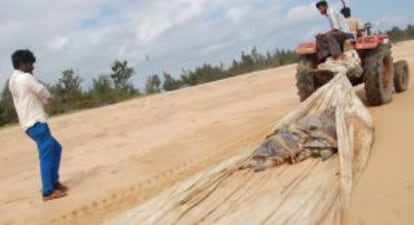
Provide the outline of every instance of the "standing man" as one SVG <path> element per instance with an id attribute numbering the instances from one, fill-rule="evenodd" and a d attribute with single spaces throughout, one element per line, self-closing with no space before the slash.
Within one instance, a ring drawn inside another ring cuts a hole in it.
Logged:
<path id="1" fill-rule="evenodd" d="M 323 60 L 331 55 L 336 59 L 340 57 L 342 53 L 342 43 L 349 38 L 354 38 L 349 28 L 346 20 L 342 14 L 330 8 L 329 7 L 327 1 L 323 0 L 316 3 L 316 7 L 323 16 L 326 16 L 330 24 L 330 29 L 327 33 L 318 35 L 317 38 L 318 56 L 319 60 Z"/>
<path id="2" fill-rule="evenodd" d="M 35 141 L 38 149 L 40 164 L 40 171 L 41 175 L 43 200 L 46 201 L 59 198 L 66 196 L 68 188 L 63 185 L 59 182 L 59 169 L 62 147 L 51 134 L 46 119 L 46 114 L 44 110 L 43 105 L 48 103 L 51 99 L 51 95 L 47 89 L 33 77 L 34 64 L 36 60 L 32 52 L 27 50 L 18 50 L 13 53 L 12 60 L 14 71 L 9 80 L 8 86 L 13 98 L 14 105 L 18 116 L 19 122 L 21 126 L 29 137 Z"/>

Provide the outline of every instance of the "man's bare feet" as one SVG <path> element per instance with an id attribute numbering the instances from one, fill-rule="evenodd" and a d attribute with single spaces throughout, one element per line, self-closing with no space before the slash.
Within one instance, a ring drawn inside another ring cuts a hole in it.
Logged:
<path id="1" fill-rule="evenodd" d="M 62 198 L 68 195 L 66 194 L 68 193 L 57 190 L 54 190 L 51 195 L 45 196 L 43 197 L 43 201 L 47 201 L 55 199 Z"/>
<path id="2" fill-rule="evenodd" d="M 58 190 L 64 192 L 66 192 L 70 189 L 68 187 L 60 183 L 57 183 L 55 187 L 55 190 Z"/>

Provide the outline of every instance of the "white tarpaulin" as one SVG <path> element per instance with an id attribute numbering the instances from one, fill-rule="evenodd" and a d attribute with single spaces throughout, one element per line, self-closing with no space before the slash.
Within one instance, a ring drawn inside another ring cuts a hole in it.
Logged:
<path id="1" fill-rule="evenodd" d="M 309 114 L 320 114 L 325 110 L 335 107 L 336 111 L 336 128 L 338 139 L 338 154 L 326 161 L 322 161 L 318 158 L 310 158 L 295 164 L 285 164 L 257 173 L 247 169 L 243 170 L 238 168 L 249 159 L 254 149 L 239 154 L 185 181 L 156 197 L 114 218 L 105 224 L 127 225 L 132 224 L 149 225 L 158 224 L 162 225 L 183 224 L 249 224 L 253 225 L 264 224 L 274 225 L 281 224 L 299 224 L 303 225 L 324 224 L 342 224 L 346 218 L 346 209 L 349 203 L 353 186 L 360 175 L 368 159 L 373 139 L 373 123 L 369 112 L 354 92 L 352 86 L 345 75 L 337 75 L 334 79 L 321 88 L 278 123 L 270 133 L 283 124 L 292 123 Z"/>

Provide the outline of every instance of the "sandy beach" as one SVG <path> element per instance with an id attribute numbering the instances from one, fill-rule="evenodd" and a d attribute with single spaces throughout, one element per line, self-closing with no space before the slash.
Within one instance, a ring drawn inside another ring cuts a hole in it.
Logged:
<path id="1" fill-rule="evenodd" d="M 180 181 L 217 163 L 242 150 L 251 148 L 263 140 L 267 131 L 291 110 L 299 104 L 295 84 L 295 64 L 274 69 L 257 72 L 181 90 L 140 98 L 114 105 L 51 118 L 49 124 L 55 136 L 64 147 L 61 169 L 62 182 L 70 187 L 69 195 L 63 199 L 47 202 L 41 200 L 37 151 L 34 144 L 17 125 L 0 129 L 0 224 L 99 224 L 117 214 L 141 203 L 160 193 Z M 414 223 L 414 167 L 410 141 L 414 136 L 414 101 L 413 78 L 408 92 L 394 95 L 393 102 L 385 106 L 368 108 L 374 117 L 376 134 L 371 156 L 367 166 L 354 190 L 350 211 L 350 224 L 361 225 L 379 224 L 408 225 Z M 414 71 L 414 41 L 396 44 L 393 49 L 394 59 L 406 59 Z"/>

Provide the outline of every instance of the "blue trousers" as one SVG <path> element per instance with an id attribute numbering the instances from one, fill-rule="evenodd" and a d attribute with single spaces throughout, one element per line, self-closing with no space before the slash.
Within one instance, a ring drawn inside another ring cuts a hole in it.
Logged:
<path id="1" fill-rule="evenodd" d="M 40 169 L 42 185 L 42 192 L 43 196 L 47 196 L 51 194 L 54 190 L 56 186 L 59 182 L 59 170 L 62 148 L 56 139 L 52 136 L 49 128 L 47 123 L 37 123 L 26 130 L 26 134 L 35 141 L 38 149 L 40 165 Z"/>

